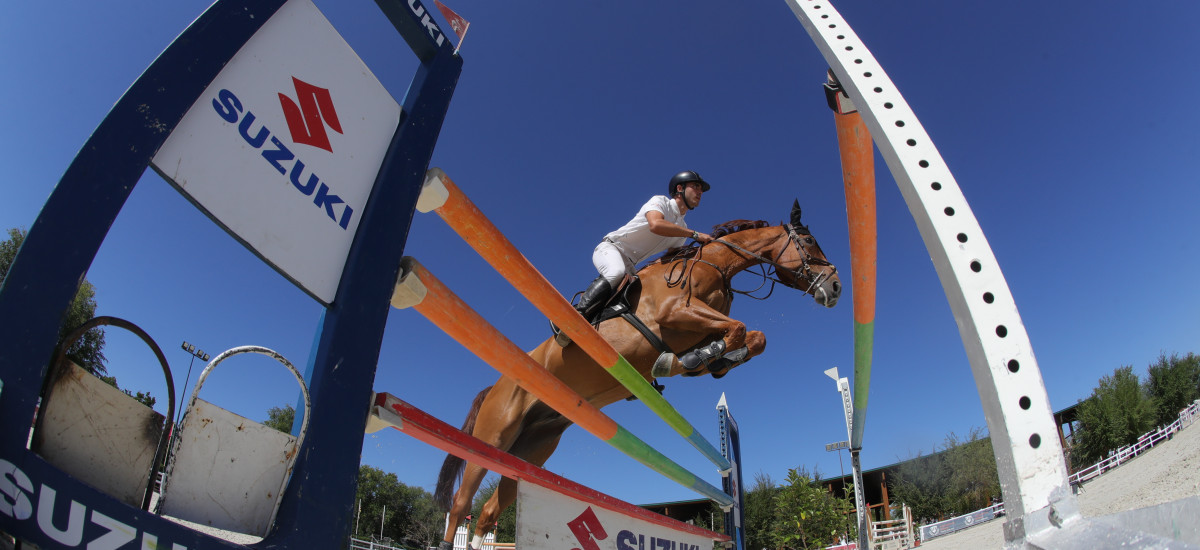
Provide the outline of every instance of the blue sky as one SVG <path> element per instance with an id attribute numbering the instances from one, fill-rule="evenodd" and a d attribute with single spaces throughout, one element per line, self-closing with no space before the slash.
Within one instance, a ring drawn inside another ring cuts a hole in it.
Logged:
<path id="1" fill-rule="evenodd" d="M 1139 6 L 1089 2 L 1013 3 L 930 0 L 918 2 L 835 2 L 904 95 L 952 170 L 1000 262 L 1032 342 L 1054 409 L 1085 399 L 1100 377 L 1125 364 L 1141 373 L 1160 353 L 1197 351 L 1197 169 L 1200 75 L 1192 67 L 1200 46 L 1193 30 L 1200 4 L 1165 1 Z M 697 170 L 714 185 L 687 223 L 702 229 L 735 217 L 783 221 L 794 198 L 831 261 L 850 271 L 845 209 L 833 122 L 820 88 L 827 66 L 783 0 L 740 4 L 724 2 L 546 3 L 456 0 L 449 5 L 473 23 L 461 52 L 466 62 L 434 158 L 563 294 L 573 294 L 594 278 L 590 249 L 681 169 Z M 97 288 L 98 313 L 125 318 L 143 327 L 164 349 L 182 387 L 189 360 L 178 344 L 187 339 L 212 354 L 246 343 L 274 348 L 299 365 L 306 364 L 321 307 L 229 237 L 154 173 L 146 172 L 87 275 Z M 0 19 L 0 104 L 6 105 L 0 227 L 28 227 L 76 151 L 130 83 L 207 4 L 201 1 L 7 4 Z M 986 425 L 954 319 L 915 225 L 883 162 L 878 158 L 879 282 L 873 380 L 863 453 L 864 467 L 878 467 L 936 448 L 950 431 L 960 435 Z M 767 334 L 767 352 L 723 379 L 668 379 L 666 397 L 711 440 L 716 440 L 715 405 L 723 391 L 742 429 L 747 482 L 759 471 L 779 481 L 796 465 L 838 475 L 840 458 L 823 447 L 847 435 L 835 386 L 822 372 L 835 365 L 847 376 L 853 368 L 852 294 L 830 311 L 794 291 L 779 289 L 768 301 L 735 300 L 732 316 Z M 458 426 L 474 393 L 495 380 L 495 372 L 412 311 L 392 311 L 374 385 Z M 548 334 L 545 320 L 434 216 L 416 214 L 407 249 L 522 348 L 531 348 Z M 548 469 L 637 504 L 691 498 L 693 493 L 646 469 L 577 428 L 569 429 Z M 398 101 L 402 99 L 417 62 L 372 1 L 316 1 L 319 7 Z M 246 358 L 212 374 L 202 396 L 257 421 L 269 407 L 295 402 L 295 382 L 267 359 Z M 365 436 L 362 462 L 396 473 L 402 482 L 431 489 L 442 454 L 396 431 Z M 719 479 L 708 462 L 639 403 L 619 403 L 605 410 L 620 423 L 714 484 Z M 148 349 L 117 329 L 108 331 L 110 370 L 124 386 L 165 397 L 165 386 Z M 746 275 L 734 286 L 751 289 L 758 283 Z"/>

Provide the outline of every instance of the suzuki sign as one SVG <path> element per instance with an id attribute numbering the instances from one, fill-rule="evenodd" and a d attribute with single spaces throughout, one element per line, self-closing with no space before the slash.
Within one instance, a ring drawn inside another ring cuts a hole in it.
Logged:
<path id="1" fill-rule="evenodd" d="M 306 291 L 326 304 L 333 302 L 345 261 L 378 171 L 400 120 L 401 108 L 310 0 L 292 0 L 282 7 L 242 48 L 207 88 L 152 159 L 153 167 L 232 235 Z"/>
<path id="2" fill-rule="evenodd" d="M 523 550 L 712 550 L 713 539 L 672 529 L 582 502 L 524 481 L 518 483 L 516 547 Z"/>

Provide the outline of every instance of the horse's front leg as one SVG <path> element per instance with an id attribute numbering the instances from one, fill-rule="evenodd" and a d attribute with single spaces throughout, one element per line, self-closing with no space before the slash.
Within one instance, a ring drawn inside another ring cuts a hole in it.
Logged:
<path id="1" fill-rule="evenodd" d="M 702 303 L 693 303 L 691 306 L 667 308 L 657 320 L 664 333 L 668 330 L 705 335 L 703 342 L 715 335 L 721 338 L 681 355 L 677 367 L 681 367 L 683 373 L 698 374 L 713 361 L 722 357 L 725 353 L 748 348 L 748 334 L 745 325 Z M 759 354 L 766 343 L 760 332 L 756 338 L 762 342 L 754 342 Z"/>

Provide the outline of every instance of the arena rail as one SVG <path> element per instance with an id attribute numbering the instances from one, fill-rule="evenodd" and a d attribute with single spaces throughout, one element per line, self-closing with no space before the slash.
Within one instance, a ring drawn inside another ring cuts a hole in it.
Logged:
<path id="1" fill-rule="evenodd" d="M 463 193 L 441 168 L 428 169 L 417 208 L 421 212 L 435 212 L 486 261 L 593 359 L 669 425 L 717 466 L 724 476 L 730 469 L 730 463 L 686 420 L 602 337 Z"/>
<path id="2" fill-rule="evenodd" d="M 1191 405 L 1180 411 L 1177 419 L 1169 425 L 1143 434 L 1135 444 L 1122 447 L 1112 452 L 1110 456 L 1093 465 L 1071 474 L 1068 479 L 1072 485 L 1079 485 L 1117 467 L 1160 443 L 1169 439 L 1174 433 L 1179 431 L 1192 422 L 1200 410 L 1200 402 L 1193 402 Z"/>
<path id="3" fill-rule="evenodd" d="M 400 309 L 412 307 L 453 338 L 501 373 L 512 378 L 522 387 L 590 433 L 636 460 L 675 481 L 715 501 L 725 508 L 733 505 L 732 497 L 682 467 L 632 434 L 548 372 L 458 297 L 416 260 L 406 256 L 401 265 L 401 272 L 391 304 Z"/>

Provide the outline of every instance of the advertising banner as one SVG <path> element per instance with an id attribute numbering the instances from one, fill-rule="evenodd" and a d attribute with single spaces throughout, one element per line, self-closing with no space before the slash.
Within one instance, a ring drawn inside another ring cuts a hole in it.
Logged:
<path id="1" fill-rule="evenodd" d="M 518 482 L 516 547 L 525 550 L 547 549 L 564 550 L 711 550 L 713 539 L 677 531 L 582 502 L 530 483 Z"/>
<path id="2" fill-rule="evenodd" d="M 290 0 L 238 52 L 195 103 L 151 161 L 154 168 L 203 211 L 273 267 L 323 303 L 332 303 L 362 213 L 400 118 L 401 108 L 310 0 Z"/>

